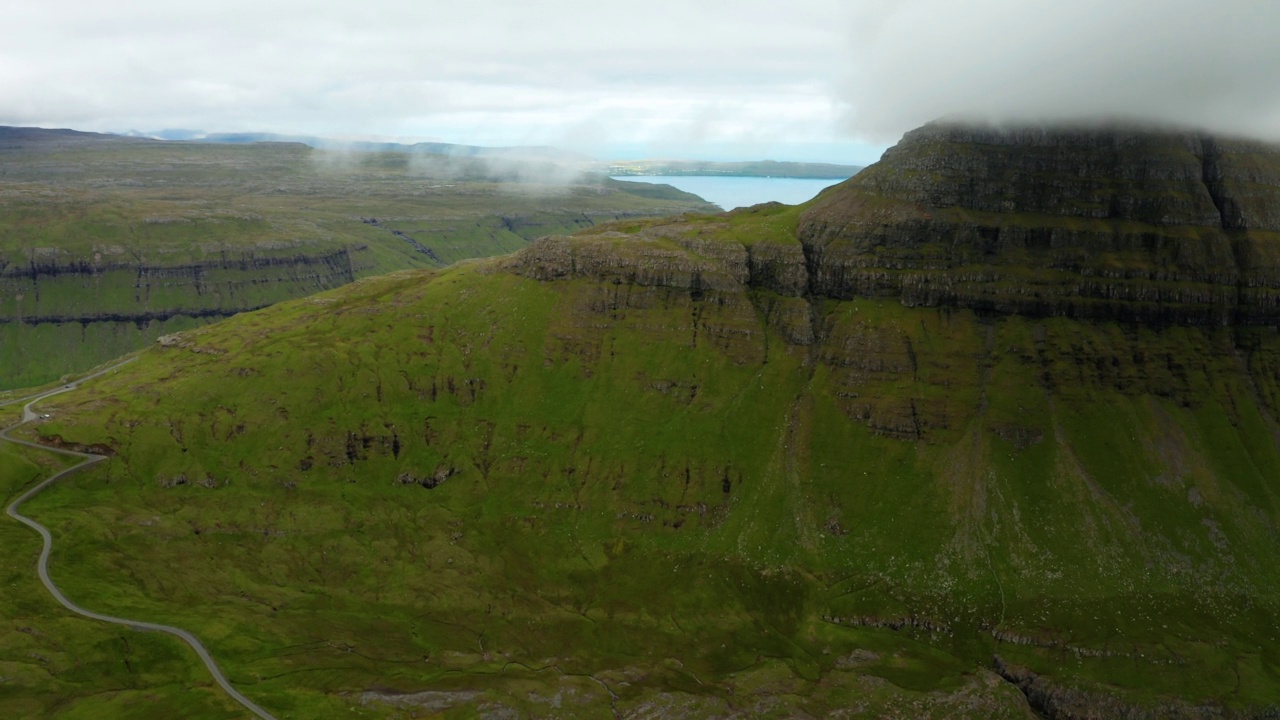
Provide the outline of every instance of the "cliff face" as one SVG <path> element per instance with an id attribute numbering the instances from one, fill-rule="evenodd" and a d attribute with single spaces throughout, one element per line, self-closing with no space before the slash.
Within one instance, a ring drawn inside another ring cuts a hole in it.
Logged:
<path id="1" fill-rule="evenodd" d="M 44 323 L 48 322 L 164 319 L 173 315 L 224 316 L 263 306 L 273 300 L 328 289 L 354 280 L 357 271 L 365 268 L 365 246 L 317 252 L 269 253 L 245 251 L 179 264 L 131 262 L 79 258 L 61 262 L 56 258 L 31 258 L 27 264 L 0 265 L 0 322 Z M 262 288 L 284 283 L 297 286 L 276 292 Z"/>
<path id="2" fill-rule="evenodd" d="M 124 354 L 164 334 L 349 283 L 373 264 L 367 247 L 244 250 L 185 262 L 133 260 L 97 253 L 93 257 L 31 256 L 26 263 L 0 263 L 0 356 L 4 369 L 1 385 L 16 386 L 34 384 L 99 363 L 103 358 Z"/>
<path id="3" fill-rule="evenodd" d="M 997 129 L 934 125 L 908 133 L 878 164 L 824 194 L 804 213 L 797 232 L 811 263 L 813 293 L 828 297 L 899 296 L 906 305 L 959 307 L 991 312 L 1188 324 L 1275 324 L 1280 312 L 1280 149 L 1256 143 L 1221 139 L 1188 132 L 1112 129 Z"/>

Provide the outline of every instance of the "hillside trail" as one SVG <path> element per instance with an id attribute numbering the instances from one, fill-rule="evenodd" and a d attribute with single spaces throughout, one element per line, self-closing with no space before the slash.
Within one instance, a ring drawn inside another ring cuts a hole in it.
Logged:
<path id="1" fill-rule="evenodd" d="M 55 473 L 28 490 L 7 506 L 6 514 L 32 528 L 42 536 L 43 544 L 37 566 L 37 573 L 42 584 L 61 605 L 75 614 L 94 620 L 125 626 L 140 632 L 162 632 L 178 637 L 195 651 L 216 682 L 230 697 L 262 720 L 277 720 L 274 716 L 244 696 L 231 685 L 203 644 L 190 632 L 177 627 L 111 616 L 87 610 L 69 600 L 49 577 L 48 563 L 52 547 L 52 536 L 47 528 L 18 511 L 21 505 L 61 478 L 105 460 L 106 456 L 40 445 L 13 437 L 10 432 L 40 417 L 32 408 L 38 402 L 54 395 L 74 390 L 82 383 L 113 371 L 134 360 L 130 358 L 76 381 L 46 392 L 4 403 L 6 405 L 28 400 L 22 410 L 22 419 L 17 423 L 0 431 L 0 439 L 46 452 L 81 458 L 81 462 Z"/>

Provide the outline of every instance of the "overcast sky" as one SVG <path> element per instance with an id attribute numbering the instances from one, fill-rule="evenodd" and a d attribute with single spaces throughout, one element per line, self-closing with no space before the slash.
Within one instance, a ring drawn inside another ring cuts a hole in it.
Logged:
<path id="1" fill-rule="evenodd" d="M 551 143 L 607 158 L 626 156 L 803 159 L 862 164 L 873 160 L 904 131 L 939 116 L 963 115 L 1000 119 L 1112 116 L 1143 117 L 1280 137 L 1280 3 L 1273 0 L 790 0 L 629 0 L 470 0 L 466 3 L 416 0 L 212 0 L 200 6 L 165 0 L 0 0 L 0 123 L 114 131 L 189 128 L 211 131 L 258 131 L 498 145 Z"/>

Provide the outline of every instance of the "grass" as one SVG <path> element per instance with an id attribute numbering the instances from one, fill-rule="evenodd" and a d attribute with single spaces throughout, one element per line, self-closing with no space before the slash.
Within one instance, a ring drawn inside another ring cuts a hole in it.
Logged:
<path id="1" fill-rule="evenodd" d="M 5 522 L 0 529 L 0 540 L 10 551 L 0 569 L 0 616 L 5 620 L 0 625 L 0 703 L 9 717 L 151 717 L 234 718 L 240 715 L 176 640 L 112 628 L 71 615 L 54 601 L 36 579 L 34 566 L 40 547 L 39 537 L 18 522 Z M 4 444 L 0 449 L 0 480 L 6 505 L 27 486 L 63 467 L 56 456 Z"/>

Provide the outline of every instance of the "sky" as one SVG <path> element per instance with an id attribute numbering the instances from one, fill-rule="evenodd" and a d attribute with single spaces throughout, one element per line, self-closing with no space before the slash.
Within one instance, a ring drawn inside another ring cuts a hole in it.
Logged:
<path id="1" fill-rule="evenodd" d="M 201 5 L 154 0 L 0 0 L 0 123 L 117 132 L 186 128 L 217 132 L 259 131 L 356 139 L 425 140 L 484 145 L 553 145 L 607 159 L 639 158 L 768 159 L 867 164 L 908 129 L 943 116 L 1010 122 L 1104 118 L 1149 119 L 1280 140 L 1280 23 L 1280 3 L 1272 0 L 798 0 L 647 0 L 643 3 L 612 0 L 470 0 L 466 3 L 414 0 L 211 0 Z"/>

